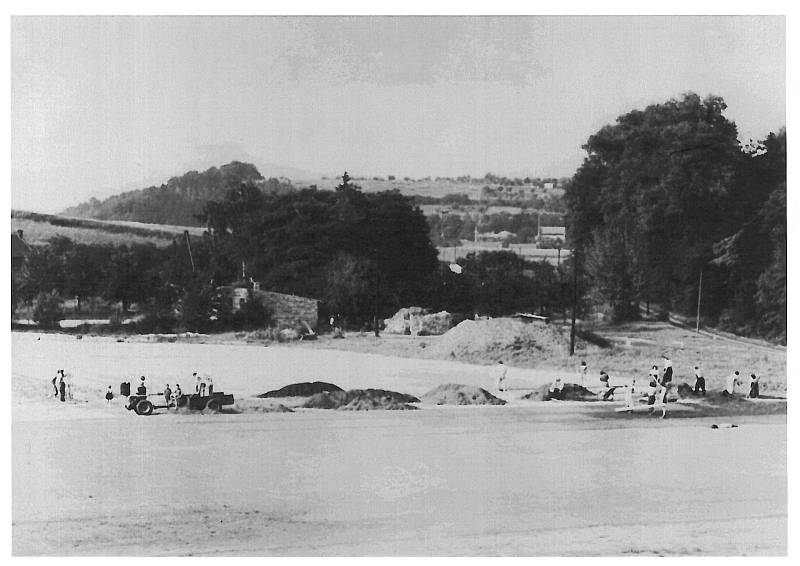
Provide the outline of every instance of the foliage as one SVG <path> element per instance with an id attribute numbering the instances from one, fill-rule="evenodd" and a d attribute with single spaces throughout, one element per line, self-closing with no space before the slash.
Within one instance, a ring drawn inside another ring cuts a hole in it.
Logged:
<path id="1" fill-rule="evenodd" d="M 58 326 L 58 322 L 63 318 L 63 311 L 60 298 L 56 290 L 48 292 L 41 292 L 36 297 L 32 316 L 34 321 L 38 323 L 41 328 L 54 328 Z"/>
<path id="2" fill-rule="evenodd" d="M 658 303 L 665 309 L 692 315 L 696 307 L 699 275 L 703 272 L 703 304 L 706 317 L 737 321 L 736 330 L 780 335 L 785 315 L 785 277 L 785 231 L 781 231 L 785 223 L 785 131 L 766 140 L 755 150 L 740 149 L 735 125 L 724 117 L 725 102 L 714 95 L 703 99 L 691 93 L 677 99 L 630 112 L 590 137 L 586 145 L 587 157 L 566 188 L 570 245 L 586 258 L 584 287 L 596 302 L 610 303 L 618 320 L 636 317 L 639 301 Z"/>

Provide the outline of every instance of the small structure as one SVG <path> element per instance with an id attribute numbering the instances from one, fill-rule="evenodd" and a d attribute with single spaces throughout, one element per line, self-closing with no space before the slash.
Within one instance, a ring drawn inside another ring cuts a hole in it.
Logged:
<path id="1" fill-rule="evenodd" d="M 319 300 L 312 298 L 261 290 L 257 282 L 246 282 L 242 281 L 232 286 L 219 288 L 224 292 L 229 291 L 234 313 L 250 300 L 257 300 L 271 312 L 273 323 L 278 330 L 288 328 L 309 327 L 316 330 L 319 313 Z"/>

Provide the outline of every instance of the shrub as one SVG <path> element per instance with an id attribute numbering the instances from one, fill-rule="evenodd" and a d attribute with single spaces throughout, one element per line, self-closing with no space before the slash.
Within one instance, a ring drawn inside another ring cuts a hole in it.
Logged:
<path id="1" fill-rule="evenodd" d="M 62 302 L 56 291 L 40 292 L 35 299 L 35 306 L 32 315 L 34 321 L 38 323 L 41 328 L 54 328 L 58 326 L 58 322 L 63 319 L 63 313 Z"/>

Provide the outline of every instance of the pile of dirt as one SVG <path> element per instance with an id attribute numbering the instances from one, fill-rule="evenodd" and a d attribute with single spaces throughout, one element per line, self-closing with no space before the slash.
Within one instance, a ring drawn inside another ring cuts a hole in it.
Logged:
<path id="1" fill-rule="evenodd" d="M 301 406 L 305 408 L 332 409 L 343 410 L 413 410 L 418 408 L 407 403 L 416 403 L 421 400 L 413 396 L 396 392 L 377 389 L 356 389 L 347 391 L 325 391 L 311 396 L 306 403 Z"/>
<path id="2" fill-rule="evenodd" d="M 455 359 L 477 363 L 493 362 L 499 359 L 520 361 L 545 359 L 563 354 L 567 351 L 569 344 L 568 336 L 564 336 L 556 326 L 537 322 L 526 322 L 521 320 L 508 318 L 497 318 L 486 320 L 465 320 L 442 336 L 429 350 L 437 357 L 445 359 Z"/>
<path id="3" fill-rule="evenodd" d="M 292 409 L 282 404 L 267 404 L 263 402 L 258 402 L 252 399 L 243 399 L 236 401 L 233 407 L 233 412 L 241 414 L 242 413 L 289 413 L 294 412 Z"/>
<path id="4" fill-rule="evenodd" d="M 324 392 L 344 391 L 335 384 L 317 381 L 315 382 L 306 382 L 291 384 L 277 390 L 273 390 L 256 396 L 260 398 L 285 397 L 307 397 Z"/>
<path id="5" fill-rule="evenodd" d="M 436 313 L 432 313 L 420 307 L 410 307 L 408 308 L 402 308 L 392 317 L 384 320 L 385 327 L 384 332 L 391 334 L 439 335 L 443 334 L 449 330 L 452 324 L 452 316 L 448 311 L 443 311 Z"/>
<path id="6" fill-rule="evenodd" d="M 555 399 L 565 401 L 596 401 L 599 399 L 597 394 L 580 385 L 572 383 L 564 383 L 558 394 L 550 391 L 550 385 L 545 385 L 523 396 L 522 399 L 533 400 L 548 400 Z"/>
<path id="7" fill-rule="evenodd" d="M 481 388 L 473 386 L 458 384 L 445 384 L 437 387 L 422 396 L 422 401 L 428 403 L 439 405 L 505 405 L 506 401 L 495 396 Z"/>

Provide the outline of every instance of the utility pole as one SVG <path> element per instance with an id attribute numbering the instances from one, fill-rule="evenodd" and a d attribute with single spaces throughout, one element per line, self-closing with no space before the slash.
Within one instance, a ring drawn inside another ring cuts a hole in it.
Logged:
<path id="1" fill-rule="evenodd" d="M 697 311 L 696 316 L 696 333 L 699 333 L 700 319 L 700 309 L 701 301 L 702 285 L 703 273 L 703 269 L 701 266 L 698 289 Z"/>
<path id="2" fill-rule="evenodd" d="M 184 230 L 184 235 L 189 256 L 190 261 L 192 268 L 192 272 L 195 273 L 196 271 L 190 244 L 189 232 L 188 230 Z"/>
<path id="3" fill-rule="evenodd" d="M 577 299 L 578 295 L 577 290 L 577 284 L 578 280 L 577 273 L 578 255 L 577 250 L 573 250 L 572 256 L 573 260 L 573 285 L 572 308 L 570 336 L 570 345 L 569 354 L 570 356 L 574 355 L 575 348 L 576 328 L 576 317 Z"/>

